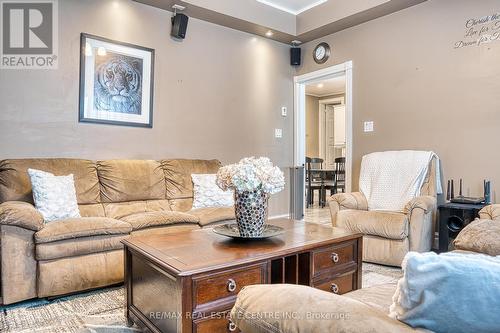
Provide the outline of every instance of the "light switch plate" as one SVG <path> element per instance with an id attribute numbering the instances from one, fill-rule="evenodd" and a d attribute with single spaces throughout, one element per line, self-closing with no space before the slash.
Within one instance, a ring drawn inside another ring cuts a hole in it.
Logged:
<path id="1" fill-rule="evenodd" d="M 281 115 L 284 117 L 288 116 L 287 115 L 287 107 L 282 107 L 281 110 Z"/>
<path id="2" fill-rule="evenodd" d="M 275 131 L 275 138 L 282 138 L 283 134 L 282 129 L 280 129 L 276 128 Z"/>
<path id="3" fill-rule="evenodd" d="M 364 124 L 364 132 L 373 132 L 374 130 L 374 122 L 372 121 L 365 121 Z"/>

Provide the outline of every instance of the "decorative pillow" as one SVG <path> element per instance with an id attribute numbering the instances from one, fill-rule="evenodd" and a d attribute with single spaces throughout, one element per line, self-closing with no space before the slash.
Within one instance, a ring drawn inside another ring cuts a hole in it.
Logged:
<path id="1" fill-rule="evenodd" d="M 462 230 L 454 241 L 454 245 L 456 249 L 477 252 L 495 256 L 500 255 L 500 221 L 495 221 L 487 219 L 477 219 L 469 224 Z"/>
<path id="2" fill-rule="evenodd" d="M 74 183 L 73 175 L 63 176 L 56 176 L 50 173 L 33 169 L 28 169 L 28 173 L 30 178 L 35 206 L 44 218 L 45 223 L 61 219 L 70 218 L 75 218 L 80 217 Z"/>
<path id="3" fill-rule="evenodd" d="M 424 253 L 409 252 L 403 262 L 404 276 L 400 280 L 393 298 L 389 316 L 399 320 L 415 328 L 422 328 L 436 332 L 452 332 L 456 333 L 483 332 L 500 332 L 500 323 L 496 309 L 500 309 L 500 257 L 494 257 L 481 254 L 465 253 L 447 253 L 439 255 L 432 252 Z"/>
<path id="4" fill-rule="evenodd" d="M 232 190 L 224 191 L 216 184 L 216 174 L 192 174 L 193 188 L 194 192 L 193 209 L 209 207 L 225 207 L 234 205 L 234 193 Z"/>

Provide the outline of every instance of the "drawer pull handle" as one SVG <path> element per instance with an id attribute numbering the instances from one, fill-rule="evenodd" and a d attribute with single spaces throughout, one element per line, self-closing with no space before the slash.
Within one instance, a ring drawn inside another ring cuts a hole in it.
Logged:
<path id="1" fill-rule="evenodd" d="M 330 288 L 333 293 L 337 294 L 339 293 L 339 289 L 337 285 L 334 283 L 332 283 L 331 286 L 331 288 Z"/>
<path id="2" fill-rule="evenodd" d="M 236 290 L 237 286 L 235 280 L 231 279 L 229 279 L 228 282 L 227 286 L 227 290 L 230 292 L 234 292 Z"/>
<path id="3" fill-rule="evenodd" d="M 332 253 L 331 256 L 331 260 L 335 263 L 337 263 L 339 261 L 339 257 L 337 253 Z"/>
<path id="4" fill-rule="evenodd" d="M 235 324 L 233 322 L 229 322 L 228 329 L 231 332 L 235 332 L 237 328 Z"/>

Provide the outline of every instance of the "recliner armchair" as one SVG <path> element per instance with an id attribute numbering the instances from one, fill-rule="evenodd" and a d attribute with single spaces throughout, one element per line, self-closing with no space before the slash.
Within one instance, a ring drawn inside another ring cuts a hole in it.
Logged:
<path id="1" fill-rule="evenodd" d="M 420 191 L 421 196 L 413 199 L 406 205 L 403 212 L 369 211 L 367 199 L 362 192 L 342 193 L 333 195 L 328 200 L 333 226 L 364 234 L 363 243 L 363 261 L 395 266 L 400 266 L 405 255 L 410 251 L 425 252 L 431 249 L 434 237 L 436 209 L 436 159 L 434 158 L 431 163 Z"/>

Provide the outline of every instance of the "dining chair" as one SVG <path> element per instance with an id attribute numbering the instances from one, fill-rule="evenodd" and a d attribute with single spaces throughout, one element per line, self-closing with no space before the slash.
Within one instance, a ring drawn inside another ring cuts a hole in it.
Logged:
<path id="1" fill-rule="evenodd" d="M 322 186 L 322 177 L 321 173 L 312 171 L 312 170 L 317 169 L 322 169 L 323 164 L 324 160 L 320 158 L 314 158 L 306 157 L 306 207 L 308 208 L 314 204 L 314 191 L 318 189 L 320 196 L 320 201 L 322 196 L 321 192 Z"/>
<path id="2" fill-rule="evenodd" d="M 338 157 L 340 158 L 335 158 L 334 163 L 335 161 L 335 182 L 333 190 L 335 194 L 339 192 L 339 190 L 342 190 L 342 193 L 345 193 L 345 157 Z"/>
<path id="3" fill-rule="evenodd" d="M 329 190 L 330 192 L 330 196 L 336 193 L 335 191 L 336 187 L 335 177 L 336 169 L 334 170 L 326 170 L 322 172 L 322 184 L 320 200 L 320 205 L 323 209 L 324 208 L 326 204 L 326 191 Z"/>

